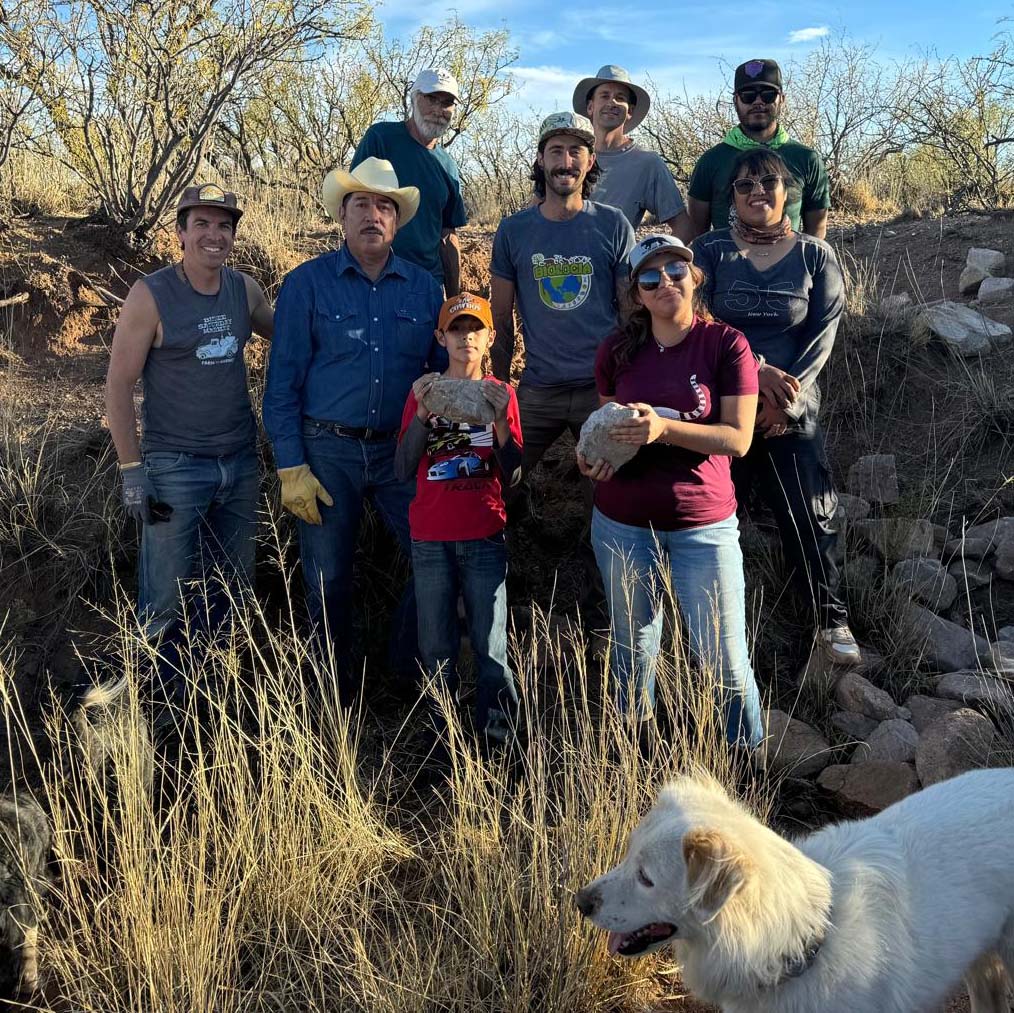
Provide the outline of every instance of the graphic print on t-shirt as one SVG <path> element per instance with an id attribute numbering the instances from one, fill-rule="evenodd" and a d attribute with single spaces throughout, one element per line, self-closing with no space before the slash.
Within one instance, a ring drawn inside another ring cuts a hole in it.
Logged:
<path id="1" fill-rule="evenodd" d="M 431 415 L 427 423 L 429 431 L 427 435 L 426 452 L 428 463 L 426 478 L 428 482 L 443 482 L 492 477 L 493 473 L 488 456 L 482 456 L 473 451 L 473 447 L 493 448 L 493 425 L 479 426 L 453 422 L 442 417 Z"/>
<path id="2" fill-rule="evenodd" d="M 542 254 L 532 254 L 533 275 L 543 304 L 552 309 L 562 311 L 574 310 L 585 302 L 591 290 L 594 270 L 590 257 L 582 256 L 565 257 L 558 254 L 547 257 Z"/>
<path id="3" fill-rule="evenodd" d="M 689 383 L 696 397 L 697 403 L 696 407 L 690 411 L 682 411 L 665 407 L 654 407 L 655 411 L 659 416 L 675 420 L 686 421 L 693 421 L 704 416 L 708 411 L 707 398 L 705 392 L 698 383 L 697 374 L 693 373 L 689 378 Z"/>
<path id="4" fill-rule="evenodd" d="M 724 300 L 728 308 L 752 317 L 778 317 L 789 308 L 791 299 L 799 295 L 789 283 L 774 284 L 769 286 L 736 279 L 726 292 Z"/>
<path id="5" fill-rule="evenodd" d="M 232 318 L 226 315 L 218 315 L 204 318 L 197 327 L 206 337 L 196 346 L 195 355 L 202 365 L 215 365 L 232 363 L 238 353 L 238 339 L 232 332 Z"/>

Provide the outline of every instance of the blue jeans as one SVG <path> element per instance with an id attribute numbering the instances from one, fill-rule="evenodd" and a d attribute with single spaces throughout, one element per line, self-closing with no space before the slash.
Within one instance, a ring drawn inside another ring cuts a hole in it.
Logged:
<path id="1" fill-rule="evenodd" d="M 365 499 L 369 499 L 407 557 L 412 553 L 408 521 L 408 507 L 415 494 L 415 481 L 400 482 L 394 474 L 395 439 L 368 441 L 339 436 L 304 421 L 302 433 L 306 463 L 334 500 L 331 508 L 319 502 L 322 524 L 317 526 L 298 521 L 300 550 L 309 618 L 321 649 L 333 649 L 340 688 L 346 698 L 358 688 L 359 679 L 352 676 L 353 638 L 352 608 L 353 564 Z M 415 600 L 413 585 L 410 579 L 393 620 L 390 665 L 406 678 L 416 671 Z"/>
<path id="2" fill-rule="evenodd" d="M 175 682 L 180 663 L 184 583 L 204 577 L 213 582 L 193 617 L 199 628 L 216 629 L 227 614 L 228 598 L 223 587 L 213 586 L 219 573 L 237 592 L 248 588 L 254 577 L 256 520 L 259 487 L 258 460 L 253 447 L 235 454 L 219 457 L 205 457 L 192 454 L 155 451 L 144 454 L 143 466 L 160 500 L 173 508 L 168 521 L 143 525 L 139 566 L 139 608 L 146 638 L 163 640 L 158 673 L 164 683 Z"/>
<path id="3" fill-rule="evenodd" d="M 488 538 L 448 542 L 416 540 L 412 544 L 413 568 L 417 597 L 419 647 L 427 672 L 434 676 L 441 668 L 449 691 L 453 694 L 458 686 L 457 664 L 460 642 L 457 606 L 459 593 L 463 596 L 470 640 L 477 662 L 476 731 L 482 734 L 491 718 L 505 718 L 512 723 L 516 717 L 518 700 L 513 675 L 507 662 L 507 605 L 506 594 L 507 552 L 504 532 Z"/>
<path id="4" fill-rule="evenodd" d="M 611 673 L 616 685 L 619 710 L 646 716 L 654 709 L 656 672 L 663 624 L 663 586 L 660 569 L 667 565 L 696 663 L 714 670 L 721 687 L 719 704 L 724 714 L 728 742 L 756 746 L 764 736 L 760 699 L 750 660 L 746 637 L 745 588 L 736 516 L 717 523 L 673 531 L 659 531 L 616 523 L 595 509 L 592 521 L 592 543 L 605 586 L 612 622 Z"/>

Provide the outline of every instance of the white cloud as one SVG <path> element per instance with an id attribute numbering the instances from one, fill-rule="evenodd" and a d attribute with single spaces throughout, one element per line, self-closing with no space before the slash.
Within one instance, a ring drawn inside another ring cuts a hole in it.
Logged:
<path id="1" fill-rule="evenodd" d="M 808 27 L 790 32 L 788 40 L 791 44 L 807 42 L 826 36 L 830 34 L 830 30 L 828 26 L 819 26 L 815 27 Z"/>

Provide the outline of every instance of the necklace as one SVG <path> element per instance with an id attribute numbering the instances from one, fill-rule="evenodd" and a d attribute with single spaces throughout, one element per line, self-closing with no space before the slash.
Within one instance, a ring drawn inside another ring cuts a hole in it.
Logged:
<path id="1" fill-rule="evenodd" d="M 654 338 L 657 347 L 660 354 L 666 352 L 666 346 L 659 342 L 657 338 Z"/>

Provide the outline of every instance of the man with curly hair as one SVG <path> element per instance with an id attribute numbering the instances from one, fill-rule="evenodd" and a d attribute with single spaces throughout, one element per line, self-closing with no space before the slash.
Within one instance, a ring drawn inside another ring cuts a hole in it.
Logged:
<path id="1" fill-rule="evenodd" d="M 566 428 L 576 437 L 588 415 L 599 406 L 593 368 L 599 343 L 618 326 L 619 292 L 628 279 L 625 258 L 634 241 L 633 228 L 620 210 L 588 199 L 598 180 L 592 124 L 583 116 L 567 111 L 548 116 L 540 127 L 537 156 L 531 173 L 537 202 L 500 222 L 494 241 L 491 268 L 491 300 L 497 339 L 491 350 L 495 376 L 509 380 L 515 345 L 514 307 L 516 303 L 523 330 L 525 359 L 517 394 L 525 440 L 521 474 L 528 474 Z"/>

